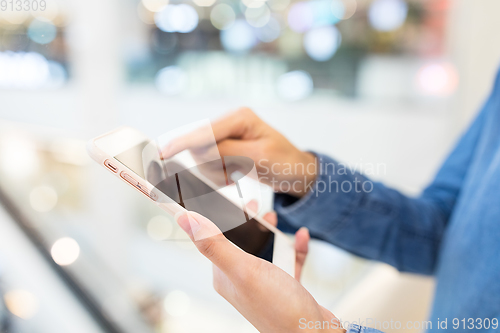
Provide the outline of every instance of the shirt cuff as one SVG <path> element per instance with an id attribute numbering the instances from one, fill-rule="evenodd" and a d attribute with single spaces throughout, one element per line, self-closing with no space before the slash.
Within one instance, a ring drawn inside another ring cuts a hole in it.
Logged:
<path id="1" fill-rule="evenodd" d="M 315 153 L 318 161 L 316 180 L 310 184 L 306 184 L 310 189 L 302 198 L 298 199 L 287 194 L 279 193 L 275 195 L 274 208 L 278 215 L 279 219 L 279 227 L 286 232 L 292 232 L 305 224 L 309 229 L 311 234 L 315 234 L 320 237 L 321 234 L 331 232 L 345 223 L 348 217 L 356 206 L 357 200 L 356 193 L 353 188 L 356 177 L 348 172 L 340 172 L 341 168 L 345 168 L 336 161 L 327 156 Z"/>

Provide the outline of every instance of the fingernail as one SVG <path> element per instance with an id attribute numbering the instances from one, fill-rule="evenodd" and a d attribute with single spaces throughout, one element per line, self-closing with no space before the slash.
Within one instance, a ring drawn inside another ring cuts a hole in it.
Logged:
<path id="1" fill-rule="evenodd" d="M 191 237 L 194 237 L 201 227 L 200 223 L 192 216 L 187 212 L 179 212 L 174 217 L 179 226 Z"/>

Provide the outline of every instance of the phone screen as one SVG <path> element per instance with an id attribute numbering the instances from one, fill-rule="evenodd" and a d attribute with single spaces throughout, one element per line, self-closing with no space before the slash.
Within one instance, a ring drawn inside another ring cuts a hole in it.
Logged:
<path id="1" fill-rule="evenodd" d="M 152 162 L 148 167 L 148 180 L 145 175 L 142 158 L 142 151 L 149 142 L 146 141 L 115 156 L 116 159 L 125 165 L 143 179 L 147 180 L 162 192 L 187 210 L 194 211 L 206 217 L 216 224 L 222 230 L 227 230 L 224 234 L 227 238 L 246 252 L 272 262 L 272 257 L 274 242 L 274 233 L 254 219 L 248 217 L 244 211 L 187 170 L 179 172 L 169 177 L 162 176 L 162 166 L 156 162 Z M 246 222 L 228 231 L 228 226 L 234 225 L 234 221 L 241 221 L 244 218 Z"/>

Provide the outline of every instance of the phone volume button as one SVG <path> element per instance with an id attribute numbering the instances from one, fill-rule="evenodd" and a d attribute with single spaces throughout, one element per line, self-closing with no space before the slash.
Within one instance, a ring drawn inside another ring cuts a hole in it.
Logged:
<path id="1" fill-rule="evenodd" d="M 132 185 L 136 187 L 137 187 L 138 183 L 136 180 L 126 173 L 124 172 L 123 172 L 120 174 L 122 178 Z"/>

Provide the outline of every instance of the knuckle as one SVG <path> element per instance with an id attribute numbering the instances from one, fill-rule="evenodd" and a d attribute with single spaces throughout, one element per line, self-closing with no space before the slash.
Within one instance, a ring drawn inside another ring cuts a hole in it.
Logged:
<path id="1" fill-rule="evenodd" d="M 215 255 L 215 245 L 212 239 L 202 239 L 204 240 L 199 240 L 196 245 L 199 251 L 206 257 L 210 259 L 214 257 Z"/>

